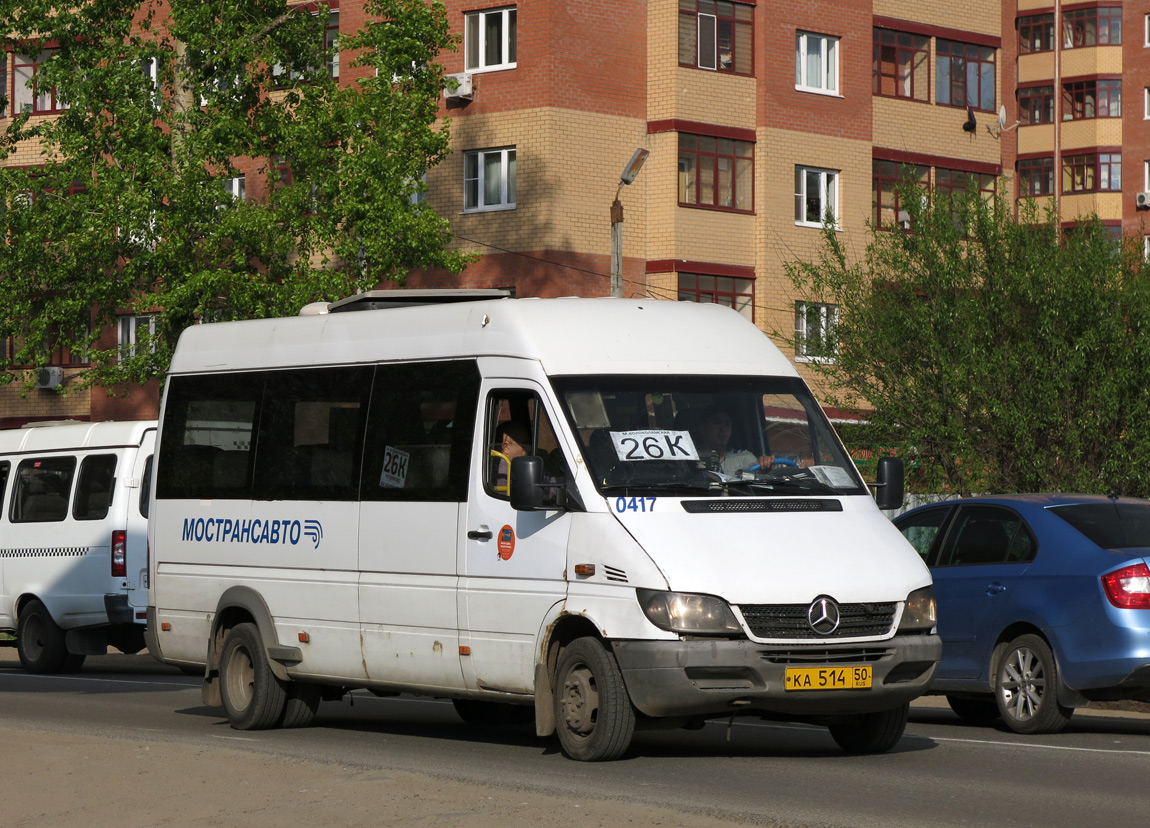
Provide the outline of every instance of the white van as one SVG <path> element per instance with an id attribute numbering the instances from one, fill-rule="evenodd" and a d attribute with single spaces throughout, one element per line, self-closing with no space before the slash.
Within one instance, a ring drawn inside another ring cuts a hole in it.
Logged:
<path id="1" fill-rule="evenodd" d="M 49 673 L 78 670 L 87 654 L 103 654 L 110 645 L 130 654 L 143 649 L 147 601 L 147 554 L 146 541 L 150 467 L 156 432 L 154 421 L 58 424 L 42 423 L 0 432 L 0 630 L 8 635 L 0 644 L 16 645 L 22 665 L 30 672 Z"/>
<path id="2" fill-rule="evenodd" d="M 619 757 L 638 726 L 698 726 L 705 718 L 748 715 L 825 723 L 841 747 L 862 753 L 889 749 L 903 734 L 909 702 L 927 688 L 940 653 L 930 575 L 920 558 L 884 517 L 802 379 L 763 333 L 732 309 L 688 303 L 577 298 L 459 301 L 454 293 L 388 291 L 345 299 L 318 316 L 202 325 L 185 331 L 173 357 L 162 408 L 151 532 L 150 650 L 165 662 L 186 667 L 206 663 L 204 703 L 223 707 L 233 728 L 250 729 L 307 724 L 320 702 L 356 688 L 451 698 L 464 720 L 489 723 L 533 715 L 540 737 L 557 731 L 566 754 L 585 761 Z M 902 501 L 901 464 L 884 464 L 880 498 Z M 727 446 L 715 447 L 705 430 L 716 411 L 726 420 Z"/>

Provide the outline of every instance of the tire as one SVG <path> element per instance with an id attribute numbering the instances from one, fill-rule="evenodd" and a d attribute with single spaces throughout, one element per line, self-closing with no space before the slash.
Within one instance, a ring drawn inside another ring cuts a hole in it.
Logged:
<path id="1" fill-rule="evenodd" d="M 909 714 L 909 703 L 899 707 L 879 712 L 854 715 L 829 726 L 830 735 L 841 748 L 849 753 L 866 754 L 884 753 L 890 750 L 901 739 L 907 723 Z"/>
<path id="2" fill-rule="evenodd" d="M 24 669 L 30 673 L 43 674 L 54 674 L 66 669 L 72 669 L 68 659 L 69 655 L 65 642 L 65 633 L 55 622 L 42 603 L 34 599 L 29 602 L 19 614 L 17 629 L 17 646 L 19 658 Z M 84 656 L 79 656 L 81 664 Z"/>
<path id="3" fill-rule="evenodd" d="M 281 724 L 282 728 L 300 728 L 310 726 L 315 718 L 322 695 L 322 686 L 315 684 L 292 681 L 287 684 L 284 711 Z"/>
<path id="4" fill-rule="evenodd" d="M 274 728 L 283 721 L 287 695 L 284 684 L 272 672 L 267 660 L 259 630 L 253 623 L 245 622 L 234 627 L 227 633 L 220 659 L 220 687 L 223 704 L 230 724 L 236 730 L 256 730 Z"/>
<path id="5" fill-rule="evenodd" d="M 973 722 L 989 722 L 999 718 L 999 711 L 997 702 L 994 697 L 967 697 L 947 695 L 946 699 L 953 712 L 962 719 Z"/>
<path id="6" fill-rule="evenodd" d="M 996 680 L 995 697 L 999 711 L 1006 725 L 1014 732 L 1028 734 L 1056 733 L 1064 729 L 1072 716 L 1073 709 L 1061 705 L 1057 699 L 1058 669 L 1053 654 L 1047 642 L 1037 635 L 1027 634 L 1013 640 L 1006 649 L 999 663 Z"/>
<path id="7" fill-rule="evenodd" d="M 86 654 L 77 654 L 68 652 L 65 657 L 61 668 L 61 672 L 71 673 L 80 671 L 86 659 Z"/>
<path id="8" fill-rule="evenodd" d="M 570 758 L 581 761 L 609 761 L 621 757 L 630 745 L 635 730 L 636 716 L 618 667 L 613 657 L 596 638 L 583 637 L 568 644 L 560 656 L 556 677 L 554 705 L 557 732 L 563 750 Z"/>

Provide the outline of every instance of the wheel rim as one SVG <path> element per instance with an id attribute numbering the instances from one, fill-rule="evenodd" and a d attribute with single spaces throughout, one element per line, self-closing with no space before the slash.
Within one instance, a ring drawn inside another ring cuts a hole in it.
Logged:
<path id="1" fill-rule="evenodd" d="M 569 670 L 564 680 L 562 694 L 562 705 L 563 721 L 569 733 L 581 738 L 589 736 L 594 730 L 599 710 L 599 698 L 595 676 L 585 664 L 576 664 Z"/>
<path id="2" fill-rule="evenodd" d="M 38 614 L 32 613 L 25 622 L 25 631 L 24 650 L 26 655 L 30 660 L 34 661 L 40 658 L 44 651 L 44 644 L 43 639 L 46 628 L 44 621 Z"/>
<path id="3" fill-rule="evenodd" d="M 1020 721 L 1026 721 L 1037 715 L 1043 701 L 1046 677 L 1042 661 L 1031 648 L 1020 647 L 1011 652 L 1004 665 L 999 684 L 999 689 L 1006 709 L 1013 718 Z"/>
<path id="4" fill-rule="evenodd" d="M 231 652 L 225 665 L 224 680 L 228 701 L 239 712 L 247 709 L 254 695 L 255 667 L 251 655 L 245 647 L 237 646 Z"/>

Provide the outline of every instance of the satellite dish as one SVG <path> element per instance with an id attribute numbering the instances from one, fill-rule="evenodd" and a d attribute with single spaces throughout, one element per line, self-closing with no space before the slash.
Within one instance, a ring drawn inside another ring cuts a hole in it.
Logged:
<path id="1" fill-rule="evenodd" d="M 1005 105 L 1000 105 L 998 112 L 998 124 L 999 130 L 1004 130 L 1006 127 L 1006 121 L 1007 117 Z"/>

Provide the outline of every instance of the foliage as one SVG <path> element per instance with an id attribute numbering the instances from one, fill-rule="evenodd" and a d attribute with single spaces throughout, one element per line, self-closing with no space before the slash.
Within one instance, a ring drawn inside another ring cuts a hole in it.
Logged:
<path id="1" fill-rule="evenodd" d="M 368 25 L 325 51 L 326 5 L 289 7 L 284 0 L 93 0 L 63 8 L 48 0 L 0 0 L 8 30 L 4 44 L 21 55 L 53 47 L 35 75 L 36 92 L 54 91 L 69 107 L 53 118 L 15 111 L 0 146 L 0 191 L 8 196 L 0 214 L 0 258 L 0 336 L 15 338 L 17 352 L 0 361 L 0 381 L 13 381 L 12 365 L 43 364 L 49 347 L 89 353 L 92 365 L 79 386 L 145 380 L 164 373 L 178 334 L 194 321 L 290 315 L 310 301 L 332 300 L 429 265 L 459 271 L 468 259 L 447 249 L 448 223 L 412 197 L 424 187 L 420 178 L 448 152 L 447 124 L 435 125 L 444 69 L 434 61 L 441 50 L 456 48 L 442 3 L 419 0 L 368 0 Z M 123 312 L 158 311 L 154 338 L 143 328 L 134 356 L 98 346 L 101 331 Z M 370 67 L 361 80 L 340 87 L 330 67 L 337 60 L 344 75 L 353 67 Z M 247 201 L 232 198 L 225 183 L 246 168 Z"/>
<path id="2" fill-rule="evenodd" d="M 900 191 L 902 205 L 909 208 L 912 230 L 870 227 L 865 255 L 853 260 L 837 232 L 827 226 L 817 261 L 795 262 L 788 270 L 796 288 L 840 307 L 835 359 L 814 366 L 830 380 L 838 405 L 860 411 L 869 419 L 868 440 L 902 444 L 908 463 L 908 483 L 921 492 L 1070 491 L 1150 495 L 1150 272 L 1133 240 L 1121 243 L 1093 216 L 1063 233 L 1057 215 L 1025 200 L 1013 214 L 1014 201 L 1004 192 L 986 201 L 973 191 L 951 198 L 936 192 L 932 199 L 909 184 Z"/>

